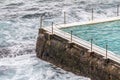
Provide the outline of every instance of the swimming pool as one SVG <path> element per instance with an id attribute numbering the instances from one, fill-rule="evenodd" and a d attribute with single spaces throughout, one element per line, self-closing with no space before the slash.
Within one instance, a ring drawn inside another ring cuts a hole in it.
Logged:
<path id="1" fill-rule="evenodd" d="M 105 48 L 107 43 L 108 47 L 108 51 L 109 50 L 113 52 L 120 55 L 119 51 L 120 53 L 120 21 L 112 21 L 114 22 L 109 22 L 96 24 L 84 25 L 72 27 L 67 28 L 63 28 L 60 30 L 62 30 L 69 33 L 70 33 L 72 29 L 73 33 L 73 35 L 74 35 L 82 39 L 86 40 L 90 42 L 91 38 L 93 38 L 93 43 L 103 48 Z"/>

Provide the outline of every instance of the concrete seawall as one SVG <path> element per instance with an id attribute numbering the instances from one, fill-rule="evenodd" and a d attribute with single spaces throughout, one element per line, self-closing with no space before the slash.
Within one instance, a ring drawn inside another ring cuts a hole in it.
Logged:
<path id="1" fill-rule="evenodd" d="M 120 80 L 120 64 L 109 59 L 104 59 L 104 57 L 99 54 L 93 52 L 89 52 L 88 49 L 85 48 L 80 45 L 74 44 L 76 43 L 71 43 L 67 40 L 54 34 L 52 34 L 43 29 L 40 29 L 39 32 L 37 41 L 36 46 L 36 53 L 38 58 L 45 60 L 57 66 L 62 68 L 63 69 L 74 73 L 78 75 L 81 75 L 86 77 L 90 77 L 91 79 L 92 80 Z"/>

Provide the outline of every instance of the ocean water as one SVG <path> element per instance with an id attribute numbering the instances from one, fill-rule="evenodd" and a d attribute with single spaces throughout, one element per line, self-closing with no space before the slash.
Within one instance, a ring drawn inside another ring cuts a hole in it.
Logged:
<path id="1" fill-rule="evenodd" d="M 120 32 L 120 21 L 112 21 L 114 22 L 99 23 L 101 24 L 86 25 L 79 26 L 68 28 L 63 28 L 62 30 L 66 32 L 71 33 L 71 29 L 73 31 L 73 35 L 77 36 L 78 37 L 88 41 L 91 42 L 91 39 L 93 39 L 93 44 L 95 44 L 105 49 L 106 49 L 106 45 L 108 45 L 108 50 L 109 50 L 115 53 L 116 54 L 120 55 L 120 36 L 119 38 Z"/>
<path id="2" fill-rule="evenodd" d="M 97 19 L 102 19 L 104 18 L 116 16 L 116 5 L 120 4 L 120 0 L 0 0 L 0 80 L 90 80 L 87 78 L 83 77 L 74 75 L 74 74 L 61 70 L 56 70 L 52 65 L 41 60 L 36 58 L 35 55 L 35 48 L 36 40 L 38 32 L 40 20 L 39 18 L 42 14 L 43 16 L 44 22 L 44 26 L 52 25 L 51 24 L 52 21 L 56 24 L 63 23 L 63 12 L 66 11 L 67 15 L 67 23 L 74 22 L 87 21 L 91 19 L 91 8 L 94 8 L 94 18 Z"/>
<path id="3" fill-rule="evenodd" d="M 78 76 L 75 75 L 69 72 L 64 71 L 61 69 L 54 66 L 49 63 L 43 61 L 35 57 L 37 56 L 34 54 L 26 54 L 28 55 L 18 56 L 14 58 L 5 58 L 1 60 L 0 61 L 0 80 L 91 80 L 89 79 L 84 77 Z"/>

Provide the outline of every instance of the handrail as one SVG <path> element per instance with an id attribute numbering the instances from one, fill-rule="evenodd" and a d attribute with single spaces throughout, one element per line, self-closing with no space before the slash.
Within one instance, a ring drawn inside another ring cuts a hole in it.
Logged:
<path id="1" fill-rule="evenodd" d="M 72 42 L 82 46 L 90 50 L 91 46 L 90 47 L 90 42 L 84 40 L 73 35 Z M 54 34 L 55 34 L 66 39 L 70 41 L 70 36 L 72 36 L 68 33 L 61 30 L 56 27 L 60 25 L 54 25 L 54 31 L 53 29 Z M 106 54 L 106 50 L 105 49 L 93 44 L 93 50 L 94 52 L 99 54 L 105 57 L 106 56 L 105 52 Z M 119 63 L 120 63 L 120 56 L 115 54 L 116 53 L 114 53 L 110 51 L 108 51 L 108 58 Z M 45 27 L 44 29 L 50 32 L 51 33 L 52 32 L 52 28 L 50 27 Z"/>

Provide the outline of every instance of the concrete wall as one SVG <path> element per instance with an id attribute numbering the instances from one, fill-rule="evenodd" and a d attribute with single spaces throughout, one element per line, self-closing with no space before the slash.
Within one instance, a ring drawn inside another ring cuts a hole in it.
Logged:
<path id="1" fill-rule="evenodd" d="M 38 58 L 45 60 L 59 67 L 60 67 L 65 70 L 70 71 L 78 75 L 83 75 L 81 76 L 89 77 L 93 80 L 120 80 L 120 64 L 117 63 L 108 59 L 104 59 L 103 56 L 96 54 L 98 53 L 91 52 L 87 52 L 89 51 L 85 48 L 79 45 L 72 43 L 69 42 L 69 41 L 62 38 L 56 35 L 52 34 L 50 34 L 46 31 L 42 29 L 40 29 L 39 32 L 37 41 L 36 46 L 36 53 Z"/>

